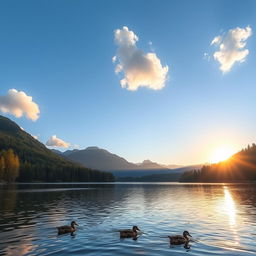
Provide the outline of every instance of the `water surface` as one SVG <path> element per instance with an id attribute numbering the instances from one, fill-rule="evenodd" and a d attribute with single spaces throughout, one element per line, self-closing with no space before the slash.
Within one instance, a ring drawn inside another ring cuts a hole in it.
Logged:
<path id="1" fill-rule="evenodd" d="M 167 183 L 142 183 L 112 184 L 81 183 L 77 184 L 20 184 L 9 186 L 0 185 L 0 255 L 59 255 L 98 255 L 219 255 L 256 255 L 256 184 L 189 184 Z M 167 235 L 180 234 L 185 230 L 189 230 L 195 241 L 190 243 L 190 249 L 186 249 L 182 246 L 170 246 Z M 127 239 L 120 239 L 117 230 L 124 228 L 128 228 L 136 224 L 144 232 L 137 240 Z M 68 224 L 72 220 L 76 220 L 80 225 L 75 235 L 57 235 L 56 226 Z"/>

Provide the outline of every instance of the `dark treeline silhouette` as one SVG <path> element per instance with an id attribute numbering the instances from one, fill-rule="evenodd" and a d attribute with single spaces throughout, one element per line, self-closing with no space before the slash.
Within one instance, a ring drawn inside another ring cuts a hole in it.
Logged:
<path id="1" fill-rule="evenodd" d="M 251 144 L 253 145 L 248 145 L 248 147 L 235 154 L 229 159 L 215 164 L 207 165 L 203 166 L 201 169 L 189 171 L 184 173 L 181 177 L 180 181 L 183 182 L 249 182 L 256 181 L 256 144 Z"/>
<path id="2" fill-rule="evenodd" d="M 23 182 L 37 181 L 54 182 L 81 182 L 114 181 L 114 176 L 110 173 L 93 170 L 67 160 L 57 155 L 47 148 L 41 143 L 23 130 L 15 123 L 7 118 L 0 116 L 0 149 L 5 151 L 12 150 L 19 159 L 20 164 L 19 175 L 8 182 L 16 181 Z"/>
<path id="3" fill-rule="evenodd" d="M 40 181 L 49 182 L 100 182 L 104 181 L 105 182 L 109 182 L 114 181 L 114 176 L 110 173 L 90 169 L 76 165 L 69 164 L 65 165 L 43 165 L 31 164 L 26 162 L 23 164 L 21 164 L 19 178 L 18 176 L 17 181 L 22 182 Z"/>

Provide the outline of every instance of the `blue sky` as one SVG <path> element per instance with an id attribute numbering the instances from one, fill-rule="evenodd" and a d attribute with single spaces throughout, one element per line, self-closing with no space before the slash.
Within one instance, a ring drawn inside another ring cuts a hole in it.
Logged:
<path id="1" fill-rule="evenodd" d="M 128 161 L 139 162 L 147 158 L 162 163 L 190 164 L 207 162 L 213 150 L 225 144 L 236 150 L 256 141 L 256 111 L 255 94 L 256 40 L 254 35 L 256 27 L 256 1 L 90 1 L 44 1 L 9 1 L 0 2 L 0 96 L 7 95 L 9 89 L 14 88 L 31 96 L 40 109 L 40 116 L 35 122 L 24 116 L 18 118 L 10 113 L 4 113 L 31 134 L 39 136 L 39 140 L 44 143 L 53 135 L 71 144 L 85 148 L 89 146 L 98 146 L 125 157 Z M 124 77 L 123 73 L 116 74 L 112 57 L 117 55 L 118 46 L 114 39 L 114 31 L 122 28 L 126 26 L 138 36 L 136 47 L 146 53 L 153 52 L 161 62 L 162 67 L 168 66 L 168 78 L 161 89 L 156 90 L 146 87 L 140 87 L 133 91 L 120 87 L 120 80 Z M 225 37 L 229 30 L 238 28 L 245 29 L 249 26 L 252 32 L 246 41 L 244 49 L 248 49 L 249 53 L 240 64 L 238 60 L 227 73 L 220 71 L 220 63 L 212 55 L 219 50 L 218 45 L 211 45 L 212 40 L 217 36 Z"/>

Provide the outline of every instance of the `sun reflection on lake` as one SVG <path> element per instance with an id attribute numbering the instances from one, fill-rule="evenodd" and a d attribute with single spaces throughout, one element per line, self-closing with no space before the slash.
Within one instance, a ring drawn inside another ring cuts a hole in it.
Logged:
<path id="1" fill-rule="evenodd" d="M 225 186 L 223 187 L 224 191 L 224 209 L 229 219 L 229 223 L 230 229 L 233 235 L 234 241 L 235 239 L 235 244 L 239 244 L 239 237 L 237 233 L 237 226 L 236 213 L 236 209 L 235 202 L 227 186 Z"/>
<path id="2" fill-rule="evenodd" d="M 225 210 L 228 215 L 229 219 L 229 222 L 231 227 L 236 225 L 236 212 L 235 203 L 227 187 L 225 185 L 224 187 L 224 200 L 225 198 L 224 204 Z"/>

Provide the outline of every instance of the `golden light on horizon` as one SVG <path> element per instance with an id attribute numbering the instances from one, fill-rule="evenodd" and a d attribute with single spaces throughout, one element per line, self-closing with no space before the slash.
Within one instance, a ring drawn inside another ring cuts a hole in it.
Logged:
<path id="1" fill-rule="evenodd" d="M 230 146 L 225 145 L 217 148 L 216 149 L 212 154 L 210 158 L 210 163 L 216 163 L 227 160 L 234 154 L 236 153 L 235 149 Z"/>

